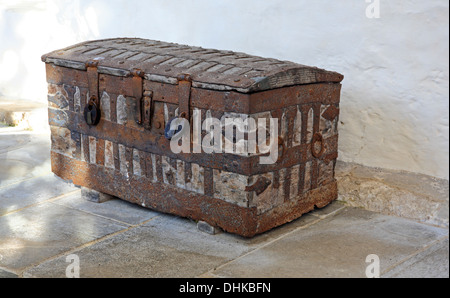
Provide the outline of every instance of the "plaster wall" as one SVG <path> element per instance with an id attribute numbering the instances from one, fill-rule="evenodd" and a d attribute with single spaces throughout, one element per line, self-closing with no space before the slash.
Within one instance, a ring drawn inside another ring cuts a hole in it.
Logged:
<path id="1" fill-rule="evenodd" d="M 115 37 L 139 37 L 219 49 L 224 49 L 287 60 L 337 71 L 344 74 L 339 129 L 339 159 L 373 167 L 410 171 L 448 179 L 449 173 L 449 2 L 445 0 L 420 1 L 416 0 L 387 1 L 383 0 L 319 1 L 294 0 L 242 1 L 175 0 L 171 1 L 103 0 L 30 0 L 8 1 L 0 0 L 0 96 L 46 102 L 46 90 L 44 66 L 40 59 L 41 54 L 85 40 Z M 379 9 L 379 17 L 370 18 Z"/>

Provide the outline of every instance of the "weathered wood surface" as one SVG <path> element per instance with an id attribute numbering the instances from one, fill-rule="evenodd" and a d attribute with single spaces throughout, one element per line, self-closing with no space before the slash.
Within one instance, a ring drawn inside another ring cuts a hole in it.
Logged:
<path id="1" fill-rule="evenodd" d="M 44 62 L 70 68 L 84 70 L 86 61 L 97 60 L 99 64 L 98 69 L 99 73 L 121 76 L 127 76 L 133 68 L 144 70 L 146 79 L 152 81 L 173 84 L 177 84 L 177 75 L 184 73 L 190 74 L 193 80 L 193 87 L 225 91 L 233 90 L 244 93 L 249 93 L 288 86 L 325 82 L 340 82 L 343 78 L 342 74 L 291 62 L 259 57 L 237 52 L 216 50 L 151 40 L 132 38 L 118 38 L 84 42 L 64 49 L 54 51 L 41 57 Z"/>

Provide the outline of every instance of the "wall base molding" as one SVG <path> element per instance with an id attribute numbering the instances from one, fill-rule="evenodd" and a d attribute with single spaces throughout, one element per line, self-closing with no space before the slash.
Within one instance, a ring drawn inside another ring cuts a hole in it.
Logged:
<path id="1" fill-rule="evenodd" d="M 441 227 L 449 228 L 449 181 L 421 174 L 402 171 L 397 171 L 370 167 L 348 162 L 338 161 L 336 165 L 336 178 L 338 182 L 338 200 L 344 202 L 347 206 L 359 207 L 372 211 L 411 219 L 420 222 Z"/>

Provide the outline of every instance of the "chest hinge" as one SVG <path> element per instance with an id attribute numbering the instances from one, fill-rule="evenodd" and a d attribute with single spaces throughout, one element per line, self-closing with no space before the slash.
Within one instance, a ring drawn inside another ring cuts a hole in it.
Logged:
<path id="1" fill-rule="evenodd" d="M 85 106 L 83 114 L 86 121 L 89 126 L 94 126 L 98 124 L 100 120 L 101 116 L 100 104 L 99 91 L 99 84 L 98 65 L 98 61 L 92 60 L 85 63 L 88 81 L 89 97 L 88 101 Z"/>
<path id="2" fill-rule="evenodd" d="M 179 111 L 179 115 L 189 121 L 190 119 L 190 100 L 192 81 L 191 76 L 188 74 L 181 74 L 177 76 L 178 86 L 178 91 Z"/>
<path id="3" fill-rule="evenodd" d="M 88 81 L 89 97 L 89 101 L 93 101 L 99 106 L 100 102 L 99 95 L 99 91 L 98 72 L 97 68 L 98 64 L 98 61 L 92 60 L 87 62 L 86 63 L 86 68 Z"/>

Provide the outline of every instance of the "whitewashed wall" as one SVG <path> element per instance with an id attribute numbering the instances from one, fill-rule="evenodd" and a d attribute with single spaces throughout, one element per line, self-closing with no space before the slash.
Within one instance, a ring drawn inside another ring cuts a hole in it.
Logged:
<path id="1" fill-rule="evenodd" d="M 222 1 L 200 0 L 153 1 L 119 0 L 76 1 L 48 0 L 9 1 L 0 0 L 0 95 L 46 101 L 44 66 L 40 59 L 41 54 L 89 39 L 113 37 L 140 37 L 213 48 L 233 50 L 268 57 L 277 58 L 337 71 L 344 74 L 341 102 L 339 159 L 371 166 L 417 172 L 448 179 L 449 175 L 449 69 L 448 24 L 449 4 L 447 0 L 380 0 L 380 18 L 368 18 L 365 11 L 370 4 L 363 0 L 336 1 L 332 0 L 234 0 Z"/>

